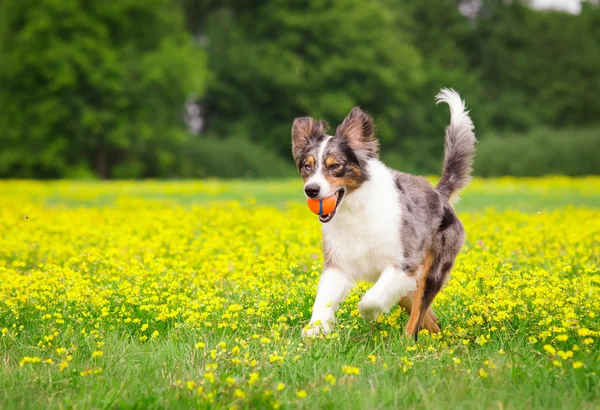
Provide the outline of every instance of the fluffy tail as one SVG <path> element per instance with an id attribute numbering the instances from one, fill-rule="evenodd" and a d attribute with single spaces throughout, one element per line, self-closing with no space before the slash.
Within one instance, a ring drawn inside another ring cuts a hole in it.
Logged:
<path id="1" fill-rule="evenodd" d="M 436 103 L 444 102 L 449 105 L 451 114 L 450 124 L 446 129 L 444 149 L 444 161 L 441 179 L 436 187 L 437 190 L 450 200 L 451 197 L 466 186 L 470 182 L 476 139 L 473 130 L 474 126 L 466 110 L 465 104 L 458 93 L 452 89 L 443 88 L 436 97 Z"/>

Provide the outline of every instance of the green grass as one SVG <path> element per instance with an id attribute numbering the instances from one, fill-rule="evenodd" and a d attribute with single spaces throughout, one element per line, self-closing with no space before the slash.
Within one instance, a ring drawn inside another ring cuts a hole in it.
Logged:
<path id="1" fill-rule="evenodd" d="M 232 181 L 206 180 L 200 183 L 180 182 L 169 182 L 168 186 L 155 181 L 137 182 L 74 182 L 66 186 L 60 182 L 39 183 L 33 182 L 25 186 L 33 189 L 29 197 L 34 201 L 39 201 L 50 207 L 63 206 L 77 207 L 81 206 L 94 207 L 115 205 L 119 199 L 131 197 L 147 200 L 166 201 L 184 205 L 206 204 L 217 201 L 239 201 L 245 204 L 254 203 L 283 207 L 287 204 L 303 202 L 302 181 L 297 178 L 290 180 L 236 180 Z M 455 206 L 458 212 L 467 212 L 480 211 L 490 208 L 501 210 L 509 209 L 530 212 L 564 208 L 570 206 L 590 208 L 600 208 L 600 192 L 596 177 L 572 179 L 557 177 L 539 185 L 531 184 L 536 178 L 500 178 L 478 179 L 461 194 L 461 199 Z M 23 191 L 23 185 L 12 186 L 8 185 L 2 190 L 7 196 Z M 436 178 L 431 176 L 430 181 L 435 184 Z M 40 196 L 40 188 L 44 194 Z"/>
<path id="2" fill-rule="evenodd" d="M 313 294 L 298 295 L 294 306 L 253 323 L 267 334 L 282 313 L 290 313 L 290 327 L 282 331 L 281 339 L 291 341 L 285 347 L 289 353 L 284 363 L 261 373 L 261 386 L 284 382 L 287 387 L 277 395 L 283 407 L 314 409 L 342 408 L 363 409 L 398 408 L 433 409 L 600 409 L 600 353 L 597 340 L 589 355 L 585 371 L 560 373 L 550 365 L 546 354 L 527 340 L 528 328 L 535 325 L 526 319 L 513 318 L 506 329 L 494 335 L 490 342 L 481 346 L 465 345 L 458 340 L 442 351 L 425 348 L 431 344 L 428 336 L 422 336 L 419 349 L 414 350 L 415 343 L 396 331 L 383 339 L 379 333 L 390 329 L 383 323 L 364 323 L 352 316 L 350 307 L 341 314 L 340 323 L 359 323 L 355 328 L 339 329 L 339 339 L 311 341 L 305 348 L 299 333 L 311 310 Z M 0 339 L 0 408 L 5 409 L 38 408 L 76 409 L 109 408 L 216 408 L 227 404 L 227 399 L 216 397 L 213 404 L 197 401 L 179 382 L 201 378 L 208 360 L 193 345 L 200 340 L 212 348 L 224 340 L 228 347 L 239 344 L 240 333 L 229 329 L 215 329 L 209 333 L 189 329 L 177 322 L 163 328 L 159 339 L 140 344 L 126 324 L 98 329 L 104 334 L 102 351 L 111 352 L 104 358 L 102 374 L 80 377 L 77 372 L 94 365 L 89 355 L 98 348 L 80 333 L 85 328 L 74 321 L 69 331 L 61 336 L 62 346 L 76 345 L 78 350 L 70 366 L 78 371 L 65 376 L 54 368 L 39 366 L 17 366 L 21 357 L 39 354 L 36 335 L 48 331 L 23 317 L 17 318 L 25 327 L 17 340 Z M 281 208 L 302 201 L 301 182 L 223 182 L 213 181 L 196 186 L 183 182 L 166 186 L 156 182 L 107 184 L 103 183 L 32 183 L 26 186 L 5 184 L 3 193 L 26 198 L 49 210 L 85 207 L 112 207 L 124 198 L 136 198 L 158 203 L 189 206 L 234 200 L 252 208 L 256 202 Z M 456 207 L 460 213 L 477 219 L 491 208 L 532 213 L 573 208 L 600 209 L 600 184 L 583 179 L 548 184 L 543 180 L 476 180 Z M 243 408 L 263 408 L 271 405 L 262 388 L 248 391 L 246 399 L 236 403 Z M 442 327 L 452 325 L 457 316 L 469 317 L 470 311 L 461 311 L 461 303 L 455 302 L 451 311 L 438 311 Z M 323 373 L 336 373 L 337 382 L 328 393 L 317 394 L 324 386 Z M 360 365 L 361 377 L 343 376 L 338 370 L 345 364 Z M 12 326 L 11 314 L 0 299 L 0 328 Z M 248 351 L 268 355 L 270 347 L 248 338 Z M 246 290 L 231 287 L 230 301 L 244 303 Z M 298 400 L 296 385 L 310 392 L 307 398 Z M 234 370 L 224 366 L 222 376 L 237 376 Z M 364 360 L 370 353 L 378 359 L 375 366 Z M 522 262 L 513 269 L 531 269 L 535 268 Z M 297 277 L 306 273 L 300 266 L 292 271 Z M 477 376 L 482 367 L 490 374 L 487 378 Z M 482 364 L 488 359 L 497 368 L 487 368 Z M 401 367 L 404 360 L 412 362 L 408 369 Z M 496 255 L 482 253 L 490 262 Z M 453 358 L 461 359 L 459 372 Z M 35 306 L 29 306 L 29 313 L 37 314 Z M 591 255 L 591 260 L 598 262 L 598 255 Z M 503 262 L 512 263 L 509 256 Z M 390 364 L 385 370 L 382 363 Z"/>
<path id="3" fill-rule="evenodd" d="M 361 365 L 361 377 L 348 386 L 333 386 L 330 393 L 315 395 L 298 404 L 295 389 L 286 388 L 281 397 L 304 408 L 349 408 L 364 409 L 404 407 L 434 409 L 459 408 L 463 409 L 486 408 L 527 409 L 536 408 L 569 409 L 598 408 L 598 375 L 583 374 L 578 376 L 559 377 L 546 366 L 544 357 L 516 336 L 511 340 L 496 341 L 474 351 L 457 346 L 454 355 L 461 358 L 464 372 L 456 376 L 452 362 L 436 353 L 418 353 L 420 363 L 405 373 L 396 365 L 385 371 Z M 85 378 L 73 376 L 68 380 L 58 379 L 56 374 L 34 368 L 6 373 L 0 378 L 0 398 L 3 408 L 189 408 L 195 405 L 186 392 L 173 388 L 178 378 L 184 381 L 197 379 L 205 361 L 193 347 L 200 335 L 172 333 L 170 339 L 141 345 L 116 332 L 107 340 L 104 350 L 114 352 L 102 375 Z M 322 369 L 337 369 L 359 357 L 374 354 L 380 362 L 399 363 L 404 356 L 415 362 L 416 354 L 405 349 L 413 344 L 394 333 L 385 343 L 372 341 L 372 335 L 377 333 L 377 325 L 368 333 L 349 332 L 338 342 L 318 341 L 294 363 L 286 363 L 270 374 L 272 382 L 284 381 L 288 385 L 322 385 Z M 471 373 L 476 375 L 484 360 L 492 360 L 500 370 L 490 371 L 492 377 L 474 382 Z M 207 343 L 214 345 L 220 341 L 233 341 L 236 334 L 224 332 L 208 338 Z M 261 392 L 249 398 L 253 408 L 261 407 L 265 402 Z M 9 354 L 24 354 L 27 350 L 13 351 L 2 354 L 5 363 Z M 282 337 L 298 338 L 299 334 L 295 331 Z M 503 348 L 508 355 L 498 355 L 498 348 Z M 74 362 L 73 367 L 86 365 Z M 81 341 L 74 337 L 75 344 Z"/>

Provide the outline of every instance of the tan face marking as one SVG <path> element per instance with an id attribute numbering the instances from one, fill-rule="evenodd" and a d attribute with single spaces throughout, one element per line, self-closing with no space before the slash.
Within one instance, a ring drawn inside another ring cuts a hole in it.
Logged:
<path id="1" fill-rule="evenodd" d="M 344 167 L 348 170 L 352 171 L 343 177 L 337 178 L 338 182 L 341 186 L 345 186 L 347 191 L 350 193 L 357 189 L 361 186 L 365 179 L 365 177 L 361 169 L 355 165 L 349 164 Z"/>
<path id="2" fill-rule="evenodd" d="M 362 170 L 357 166 L 353 164 L 344 163 L 344 161 L 337 158 L 334 154 L 330 154 L 325 159 L 325 164 L 326 170 L 324 170 L 324 174 L 325 178 L 332 187 L 344 187 L 349 193 L 360 187 L 364 180 L 364 176 Z M 329 168 L 338 163 L 340 166 L 336 168 Z"/>
<path id="3" fill-rule="evenodd" d="M 335 157 L 334 157 L 331 155 L 326 158 L 325 163 L 326 167 L 328 167 L 328 168 L 335 163 L 338 162 Z"/>

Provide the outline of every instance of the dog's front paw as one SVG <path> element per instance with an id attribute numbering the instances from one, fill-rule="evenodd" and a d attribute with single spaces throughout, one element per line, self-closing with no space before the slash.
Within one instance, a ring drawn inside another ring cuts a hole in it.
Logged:
<path id="1" fill-rule="evenodd" d="M 320 321 L 316 321 L 308 324 L 302 331 L 302 337 L 305 339 L 310 338 L 314 338 L 318 337 L 322 335 L 326 335 L 330 333 L 332 329 L 332 323 L 329 321 L 322 322 Z"/>
<path id="2" fill-rule="evenodd" d="M 358 305 L 358 309 L 361 316 L 367 321 L 374 321 L 384 312 L 382 307 L 378 301 L 366 294 L 361 300 Z"/>

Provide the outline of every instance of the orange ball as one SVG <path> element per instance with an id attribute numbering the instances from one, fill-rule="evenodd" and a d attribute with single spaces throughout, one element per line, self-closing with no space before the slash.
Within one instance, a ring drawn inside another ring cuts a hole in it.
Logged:
<path id="1" fill-rule="evenodd" d="M 307 203 L 310 210 L 314 213 L 318 215 L 326 215 L 332 212 L 335 208 L 337 200 L 337 195 L 333 195 L 323 199 L 307 199 Z"/>

